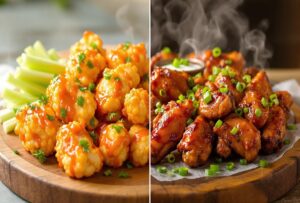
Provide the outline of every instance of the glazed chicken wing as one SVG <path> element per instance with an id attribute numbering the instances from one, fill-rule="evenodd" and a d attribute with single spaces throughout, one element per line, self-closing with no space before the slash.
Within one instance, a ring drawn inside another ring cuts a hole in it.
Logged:
<path id="1" fill-rule="evenodd" d="M 212 143 L 213 133 L 212 128 L 209 124 L 202 116 L 198 116 L 193 123 L 189 125 L 186 129 L 180 142 L 177 147 L 178 151 L 183 153 L 182 154 L 182 159 L 185 163 L 191 167 L 197 167 L 197 166 L 205 164 L 212 150 Z"/>
<path id="2" fill-rule="evenodd" d="M 185 128 L 185 124 L 191 114 L 193 110 L 193 105 L 190 100 L 186 100 L 182 103 L 177 103 L 173 101 L 169 102 L 164 108 L 164 112 L 157 115 L 153 122 L 153 128 L 151 136 L 151 162 L 154 164 L 159 162 L 166 155 L 175 148 L 178 143 L 182 137 Z"/>
<path id="3" fill-rule="evenodd" d="M 253 124 L 243 118 L 237 117 L 230 117 L 225 120 L 222 126 L 218 128 L 214 126 L 214 131 L 218 137 L 217 152 L 221 157 L 227 158 L 231 153 L 231 148 L 238 154 L 243 157 L 249 162 L 254 161 L 256 158 L 261 147 L 261 136 L 259 130 L 257 130 Z"/>
<path id="4" fill-rule="evenodd" d="M 278 106 L 275 106 L 271 107 L 268 121 L 267 122 L 263 129 L 262 138 L 262 151 L 265 153 L 269 154 L 277 151 L 282 147 L 284 138 L 286 134 L 286 128 L 287 116 L 283 108 L 277 105 Z"/>
<path id="5" fill-rule="evenodd" d="M 293 99 L 290 93 L 286 91 L 276 91 L 275 94 L 276 94 L 279 101 L 279 105 L 286 111 L 287 114 L 289 112 L 291 107 L 293 103 Z"/>
<path id="6" fill-rule="evenodd" d="M 151 84 L 151 88 L 152 92 L 158 99 L 164 103 L 166 103 L 171 100 L 176 100 L 180 94 L 185 94 L 185 93 L 188 89 L 188 76 L 186 73 L 174 71 L 168 69 L 160 68 L 156 68 L 152 71 Z"/>
<path id="7" fill-rule="evenodd" d="M 248 85 L 247 90 L 253 91 L 264 97 L 269 98 L 269 97 L 272 92 L 271 84 L 270 84 L 269 80 L 265 71 L 259 71 L 252 80 L 250 84 Z"/>

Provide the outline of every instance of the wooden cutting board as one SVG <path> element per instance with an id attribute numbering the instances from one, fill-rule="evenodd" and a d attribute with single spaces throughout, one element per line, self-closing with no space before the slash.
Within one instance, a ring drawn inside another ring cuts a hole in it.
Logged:
<path id="1" fill-rule="evenodd" d="M 300 178 L 300 141 L 298 141 L 281 159 L 272 164 L 267 168 L 258 168 L 228 177 L 193 179 L 194 180 L 186 179 L 170 182 L 162 182 L 158 181 L 152 177 L 151 182 L 151 198 L 153 202 L 158 203 L 170 202 L 183 203 L 191 202 L 204 203 L 263 203 L 273 201 L 281 197 L 294 187 Z M 300 107 L 294 104 L 292 108 L 296 115 L 296 121 L 300 123 Z"/>
<path id="2" fill-rule="evenodd" d="M 113 177 L 107 177 L 103 176 L 103 170 L 91 177 L 80 180 L 71 179 L 65 175 L 62 169 L 58 168 L 56 160 L 54 156 L 48 159 L 45 164 L 41 164 L 27 152 L 23 148 L 17 136 L 5 134 L 2 127 L 0 129 L 0 178 L 2 182 L 14 192 L 26 200 L 33 202 L 61 202 L 65 203 L 70 202 L 104 202 L 108 203 L 112 202 L 133 203 L 148 202 L 149 194 L 149 167 L 127 169 L 126 167 L 118 169 L 113 169 Z M 131 178 L 123 179 L 117 178 L 120 171 L 127 171 Z M 21 155 L 16 155 L 13 150 L 17 150 Z"/>

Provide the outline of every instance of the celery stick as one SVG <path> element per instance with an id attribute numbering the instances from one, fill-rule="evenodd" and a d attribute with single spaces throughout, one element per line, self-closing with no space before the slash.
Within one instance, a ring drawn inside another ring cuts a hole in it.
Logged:
<path id="1" fill-rule="evenodd" d="M 46 73 L 29 69 L 22 67 L 23 68 L 18 67 L 15 76 L 16 74 L 16 78 L 19 79 L 26 81 L 37 83 L 43 85 L 43 86 L 48 85 L 53 78 L 54 75 L 49 73 Z"/>
<path id="2" fill-rule="evenodd" d="M 28 54 L 22 54 L 20 60 L 18 57 L 17 62 L 18 62 L 20 66 L 24 66 L 30 69 L 43 72 L 57 74 L 63 73 L 65 69 L 64 65 L 54 61 L 47 59 L 30 55 Z"/>
<path id="3" fill-rule="evenodd" d="M 4 88 L 2 92 L 2 97 L 3 95 L 4 100 L 9 100 L 7 101 L 12 102 L 16 104 L 23 104 L 32 102 L 38 99 L 39 98 L 26 93 L 14 90 L 8 89 L 9 88 Z"/>
<path id="4" fill-rule="evenodd" d="M 53 60 L 58 61 L 59 57 L 56 51 L 57 50 L 51 49 L 49 51 L 48 49 L 48 54 L 51 59 Z"/>
<path id="5" fill-rule="evenodd" d="M 3 123 L 3 128 L 5 133 L 9 133 L 13 131 L 14 131 L 15 128 L 17 123 L 17 119 L 14 117 L 8 120 Z"/>
<path id="6" fill-rule="evenodd" d="M 37 56 L 43 57 L 46 58 L 50 58 L 42 43 L 40 41 L 36 41 L 33 46 L 33 48 Z"/>
<path id="7" fill-rule="evenodd" d="M 0 110 L 0 122 L 2 123 L 14 117 L 15 115 L 14 111 L 11 109 L 4 109 Z"/>
<path id="8" fill-rule="evenodd" d="M 7 82 L 8 82 L 12 85 L 20 89 L 33 95 L 38 96 L 45 93 L 46 89 L 40 86 L 31 84 L 19 79 L 13 78 L 15 77 L 11 74 L 9 74 L 7 78 Z"/>

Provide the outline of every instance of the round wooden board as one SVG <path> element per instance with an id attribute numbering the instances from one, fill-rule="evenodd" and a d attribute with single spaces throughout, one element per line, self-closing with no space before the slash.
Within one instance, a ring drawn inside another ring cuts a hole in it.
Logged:
<path id="1" fill-rule="evenodd" d="M 162 182 L 158 181 L 152 177 L 151 182 L 151 201 L 157 203 L 172 202 L 185 203 L 190 202 L 219 203 L 261 203 L 273 201 L 281 197 L 294 187 L 299 179 L 300 169 L 300 141 L 298 141 L 281 159 L 272 164 L 267 168 L 258 168 L 232 176 L 219 178 L 185 179 L 169 182 Z M 296 115 L 296 121 L 300 123 L 300 106 L 293 105 L 292 109 Z"/>
<path id="2" fill-rule="evenodd" d="M 149 171 L 148 167 L 128 169 L 127 168 L 113 169 L 113 176 L 109 177 L 103 176 L 103 170 L 89 178 L 78 180 L 72 179 L 66 176 L 62 170 L 57 166 L 57 162 L 54 156 L 48 159 L 45 164 L 41 164 L 32 156 L 24 150 L 17 136 L 13 135 L 8 135 L 3 132 L 2 126 L 0 129 L 0 177 L 2 182 L 18 195 L 31 202 L 107 202 L 137 203 L 144 202 L 148 202 L 149 194 Z M 122 170 L 128 172 L 131 178 L 123 179 L 118 178 L 118 173 Z M 17 149 L 20 155 L 17 155 L 12 151 Z"/>

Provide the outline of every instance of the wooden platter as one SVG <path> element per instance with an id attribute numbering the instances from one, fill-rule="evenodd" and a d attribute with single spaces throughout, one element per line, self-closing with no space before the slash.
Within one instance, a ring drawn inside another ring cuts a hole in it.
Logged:
<path id="1" fill-rule="evenodd" d="M 71 179 L 65 175 L 62 169 L 58 168 L 55 157 L 49 158 L 45 164 L 40 164 L 37 160 L 24 150 L 17 136 L 13 135 L 8 135 L 4 133 L 2 127 L 0 129 L 0 178 L 2 182 L 14 192 L 26 200 L 33 202 L 89 202 L 106 202 L 139 203 L 148 202 L 149 194 L 149 171 L 148 167 L 128 169 L 127 168 L 113 169 L 113 176 L 109 177 L 103 176 L 103 170 L 91 177 L 80 180 Z M 118 174 L 121 170 L 128 172 L 130 177 L 126 179 L 122 179 L 118 178 Z M 21 155 L 16 155 L 13 150 L 17 150 Z"/>
<path id="2" fill-rule="evenodd" d="M 189 203 L 193 202 L 216 203 L 258 203 L 271 202 L 281 197 L 294 187 L 300 177 L 300 141 L 298 141 L 281 159 L 272 164 L 267 168 L 259 168 L 228 177 L 194 179 L 192 180 L 186 179 L 170 182 L 160 182 L 152 177 L 151 182 L 151 200 L 156 203 L 171 202 Z M 293 105 L 292 109 L 296 115 L 296 121 L 300 123 L 300 106 Z"/>

